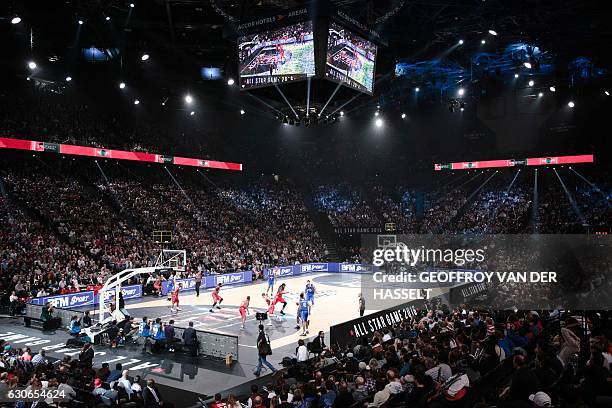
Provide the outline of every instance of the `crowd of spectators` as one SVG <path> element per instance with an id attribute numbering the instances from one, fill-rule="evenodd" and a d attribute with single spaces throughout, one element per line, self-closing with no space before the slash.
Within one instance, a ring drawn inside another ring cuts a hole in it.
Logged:
<path id="1" fill-rule="evenodd" d="M 341 183 L 336 185 L 323 185 L 317 186 L 313 193 L 315 204 L 318 210 L 327 214 L 330 224 L 334 227 L 379 227 L 381 222 L 375 210 L 362 193 L 352 186 L 347 183 Z"/>
<path id="2" fill-rule="evenodd" d="M 99 408 L 115 406 L 134 407 L 170 407 L 175 406 L 169 401 L 165 401 L 162 393 L 156 385 L 154 379 L 143 380 L 139 375 L 131 376 L 129 370 L 124 370 L 119 362 L 112 370 L 107 362 L 96 368 L 93 367 L 94 347 L 88 343 L 72 357 L 66 356 L 60 360 L 47 356 L 44 349 L 36 350 L 0 339 L 0 392 L 4 395 L 12 390 L 25 390 L 24 396 L 31 392 L 30 399 L 37 402 L 29 402 L 27 406 L 55 406 L 78 407 L 94 407 Z M 41 394 L 46 391 L 50 393 L 42 397 L 32 397 L 37 393 Z M 22 401 L 26 399 L 14 397 L 10 401 Z M 26 406 L 24 402 L 18 402 L 12 406 Z"/>
<path id="3" fill-rule="evenodd" d="M 253 386 L 247 402 L 249 407 L 288 407 L 303 408 L 326 407 L 549 407 L 607 407 L 612 401 L 611 345 L 612 321 L 609 312 L 577 315 L 531 311 L 507 311 L 482 309 L 465 305 L 453 310 L 433 302 L 429 308 L 388 328 L 361 337 L 345 347 L 334 344 L 329 347 L 315 338 L 309 345 L 300 339 L 294 358 L 282 376 L 274 376 L 266 387 Z M 314 351 L 310 359 L 303 358 L 306 350 Z M 224 402 L 219 394 L 216 401 Z"/>
<path id="4" fill-rule="evenodd" d="M 607 183 L 590 184 L 574 177 L 572 185 L 566 179 L 565 188 L 548 174 L 540 177 L 537 195 L 534 195 L 532 176 L 510 172 L 503 175 L 491 173 L 484 173 L 457 175 L 455 182 L 443 186 L 417 190 L 404 187 L 387 188 L 381 185 L 369 185 L 371 204 L 358 189 L 347 184 L 318 186 L 314 194 L 317 208 L 326 214 L 332 227 L 361 227 L 382 226 L 386 223 L 393 223 L 397 233 L 480 234 L 554 233 L 574 233 L 587 232 L 587 228 L 609 227 L 609 221 L 612 217 L 611 207 L 612 191 Z M 603 181 L 606 175 L 601 175 Z"/>
<path id="5" fill-rule="evenodd" d="M 454 225 L 458 232 L 474 234 L 504 234 L 524 232 L 525 226 L 528 222 L 529 216 L 528 210 L 531 205 L 531 193 L 519 186 L 514 186 L 506 188 L 498 183 L 492 183 L 486 185 L 475 198 L 469 209 L 460 216 Z"/>
<path id="6" fill-rule="evenodd" d="M 7 171 L 2 177 L 8 198 L 2 198 L 0 216 L 5 225 L 0 236 L 3 243 L 0 262 L 2 289 L 7 297 L 14 289 L 20 297 L 63 293 L 99 288 L 112 273 L 127 268 L 154 265 L 160 247 L 152 241 L 152 230 L 167 230 L 173 233 L 173 248 L 187 249 L 189 273 L 222 273 L 249 270 L 260 276 L 264 267 L 319 261 L 325 257 L 325 247 L 308 215 L 301 195 L 288 182 L 258 180 L 247 186 L 226 185 L 222 187 L 206 188 L 185 185 L 180 188 L 171 182 L 146 185 L 134 179 L 105 180 L 88 185 L 64 172 L 50 176 L 34 171 Z"/>
<path id="7" fill-rule="evenodd" d="M 375 204 L 379 209 L 385 223 L 395 223 L 395 228 L 399 231 L 414 231 L 417 225 L 416 210 L 416 196 L 414 191 L 400 187 L 396 187 L 394 191 L 388 191 L 382 186 L 371 186 L 375 196 Z"/>
<path id="8" fill-rule="evenodd" d="M 387 327 L 356 338 L 348 343 L 327 345 L 322 331 L 310 341 L 299 340 L 294 353 L 279 374 L 275 370 L 265 386 L 252 385 L 250 395 L 215 395 L 211 407 L 221 408 L 246 406 L 255 408 L 408 407 L 502 407 L 587 407 L 605 408 L 612 402 L 612 343 L 612 314 L 608 311 L 576 313 L 559 310 L 519 311 L 490 309 L 464 304 L 452 310 L 434 298 L 415 314 Z M 93 367 L 94 348 L 88 343 L 79 352 L 56 361 L 48 357 L 43 349 L 37 350 L 0 339 L 0 392 L 22 387 L 32 391 L 58 387 L 69 406 L 161 406 L 171 406 L 173 401 L 166 400 L 153 380 L 143 381 L 117 363 L 113 370 L 107 362 L 100 367 Z"/>
<path id="9" fill-rule="evenodd" d="M 33 296 L 39 297 L 57 293 L 69 293 L 83 287 L 92 287 L 99 283 L 97 275 L 105 270 L 81 249 L 77 248 L 62 240 L 57 233 L 4 198 L 0 198 L 0 221 L 3 227 L 0 232 L 0 285 L 4 302 L 9 295 L 18 299 L 10 299 L 13 307 L 23 303 L 23 300 Z"/>
<path id="10" fill-rule="evenodd" d="M 601 187 L 594 185 L 581 185 L 576 187 L 574 196 L 579 209 L 584 216 L 585 223 L 596 226 L 605 225 L 610 221 L 610 203 L 612 200 L 612 186 L 608 183 L 604 183 Z"/>

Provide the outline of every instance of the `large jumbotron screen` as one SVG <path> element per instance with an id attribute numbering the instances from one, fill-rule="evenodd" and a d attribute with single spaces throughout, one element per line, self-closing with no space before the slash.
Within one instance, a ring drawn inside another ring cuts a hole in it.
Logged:
<path id="1" fill-rule="evenodd" d="M 325 74 L 326 78 L 343 83 L 357 90 L 371 94 L 373 91 L 373 85 L 377 47 L 373 43 L 362 38 L 352 33 L 346 29 L 332 22 L 329 27 Z"/>
<path id="2" fill-rule="evenodd" d="M 244 89 L 301 80 L 315 75 L 315 63 L 313 29 L 312 21 L 308 21 L 253 35 L 242 36 L 238 40 L 239 66 L 240 86 Z"/>

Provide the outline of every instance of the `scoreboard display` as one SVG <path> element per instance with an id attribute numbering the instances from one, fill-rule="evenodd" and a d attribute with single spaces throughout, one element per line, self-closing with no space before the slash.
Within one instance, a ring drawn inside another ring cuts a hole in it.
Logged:
<path id="1" fill-rule="evenodd" d="M 377 50 L 377 46 L 373 43 L 357 35 L 345 28 L 331 21 L 329 27 L 328 34 L 325 73 L 326 78 L 336 82 L 341 82 L 352 88 L 362 92 L 372 94 Z"/>
<path id="2" fill-rule="evenodd" d="M 238 42 L 239 78 L 241 89 L 246 89 L 302 80 L 315 75 L 315 60 L 313 26 L 312 21 L 307 21 L 276 29 L 239 37 Z"/>
<path id="3" fill-rule="evenodd" d="M 371 28 L 339 10 L 332 13 L 327 10 L 314 10 L 305 7 L 282 14 L 263 16 L 257 20 L 242 22 L 237 26 L 237 44 L 239 85 L 241 90 L 272 86 L 313 78 L 323 79 L 342 84 L 349 88 L 372 95 L 374 86 L 376 58 L 379 44 L 385 44 L 375 28 Z"/>

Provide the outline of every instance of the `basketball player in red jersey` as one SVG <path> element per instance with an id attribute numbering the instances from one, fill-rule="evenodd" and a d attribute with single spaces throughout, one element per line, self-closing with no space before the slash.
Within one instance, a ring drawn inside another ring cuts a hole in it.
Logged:
<path id="1" fill-rule="evenodd" d="M 245 329 L 245 325 L 246 319 L 247 314 L 250 314 L 249 308 L 250 300 L 250 296 L 247 296 L 245 300 L 241 303 L 239 310 L 241 316 L 241 320 L 242 324 L 241 325 L 241 329 L 243 330 Z"/>
<path id="2" fill-rule="evenodd" d="M 275 304 L 273 300 L 266 294 L 268 293 L 262 293 L 261 295 L 265 302 L 268 307 L 267 311 L 268 317 L 268 325 L 271 326 L 272 324 L 272 319 L 274 315 L 275 308 Z"/>
<path id="3" fill-rule="evenodd" d="M 284 304 L 280 312 L 281 315 L 285 315 L 284 310 L 287 304 L 286 300 L 283 297 L 284 294 L 287 293 L 285 289 L 287 284 L 283 283 L 279 286 L 274 302 L 274 306 L 276 303 L 280 303 Z"/>
<path id="4" fill-rule="evenodd" d="M 177 312 L 181 310 L 179 306 L 179 293 L 181 285 L 177 284 L 172 292 L 171 297 L 171 302 L 172 304 L 171 309 L 173 312 Z"/>
<path id="5" fill-rule="evenodd" d="M 214 312 L 215 305 L 217 309 L 221 309 L 220 305 L 223 300 L 223 298 L 219 295 L 222 285 L 220 282 L 215 288 L 212 293 L 213 303 L 210 309 L 210 312 Z"/>

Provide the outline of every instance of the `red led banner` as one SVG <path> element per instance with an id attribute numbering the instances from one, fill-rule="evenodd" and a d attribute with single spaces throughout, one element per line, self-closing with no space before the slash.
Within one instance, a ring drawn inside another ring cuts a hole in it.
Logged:
<path id="1" fill-rule="evenodd" d="M 445 170 L 467 170 L 474 169 L 497 168 L 507 167 L 530 166 L 539 166 L 582 163 L 594 163 L 594 154 L 589 154 L 587 155 L 563 156 L 556 156 L 535 158 L 494 160 L 467 162 L 458 162 L 442 164 L 438 163 L 434 164 L 434 170 L 438 171 Z"/>
<path id="2" fill-rule="evenodd" d="M 210 160 L 163 155 L 141 152 L 136 152 L 74 145 L 43 142 L 9 138 L 0 138 L 0 148 L 58 153 L 67 155 L 97 157 L 109 159 L 161 163 L 197 167 L 220 169 L 238 171 L 242 170 L 242 163 L 225 162 Z"/>

